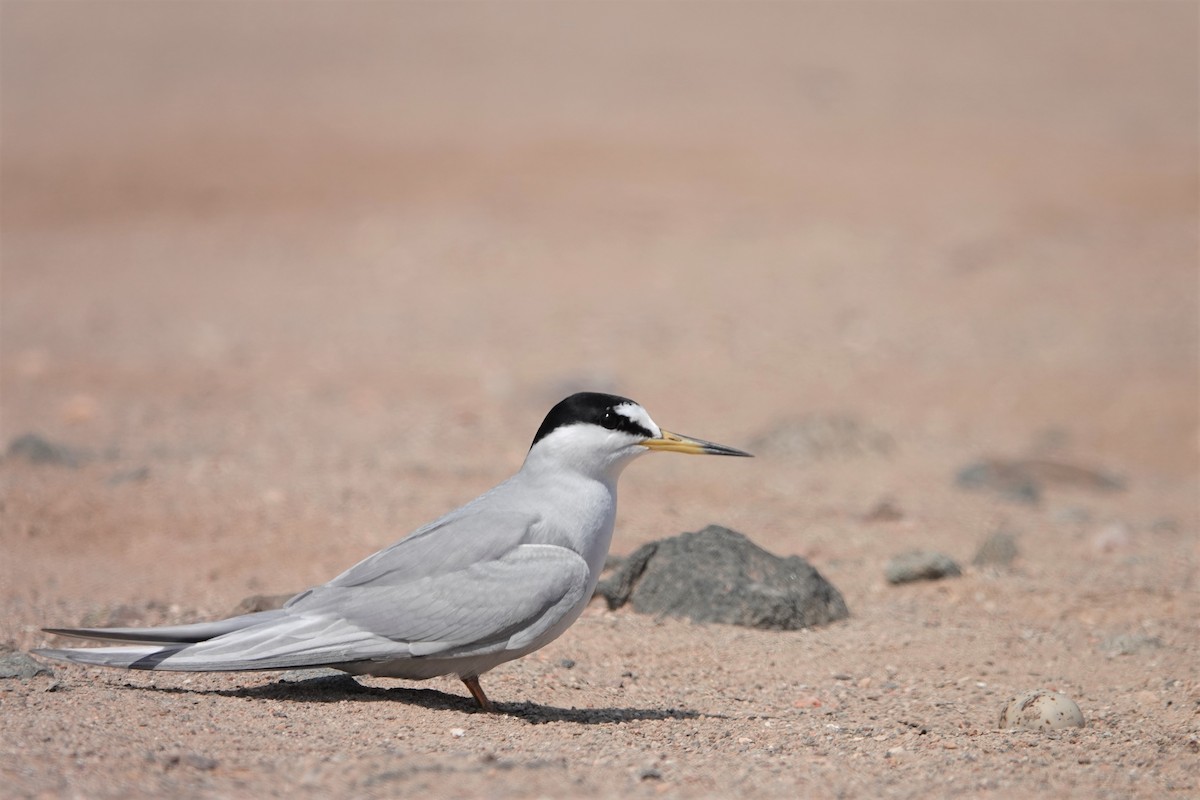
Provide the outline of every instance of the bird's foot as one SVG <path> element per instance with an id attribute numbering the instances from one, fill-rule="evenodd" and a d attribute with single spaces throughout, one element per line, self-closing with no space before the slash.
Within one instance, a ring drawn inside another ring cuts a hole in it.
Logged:
<path id="1" fill-rule="evenodd" d="M 495 708 L 484 692 L 479 682 L 478 676 L 461 677 L 461 679 L 481 709 L 485 712 L 491 713 L 495 712 Z"/>

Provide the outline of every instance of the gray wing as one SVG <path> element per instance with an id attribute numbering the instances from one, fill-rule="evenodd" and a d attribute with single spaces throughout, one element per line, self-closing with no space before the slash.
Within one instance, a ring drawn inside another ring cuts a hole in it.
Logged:
<path id="1" fill-rule="evenodd" d="M 215 636 L 191 645 L 180 635 L 175 646 L 46 651 L 47 655 L 92 663 L 139 668 L 194 671 L 270 669 L 416 657 L 452 657 L 522 649 L 537 642 L 586 602 L 591 577 L 585 561 L 570 549 L 545 543 L 548 533 L 536 515 L 498 508 L 494 498 L 484 514 L 473 502 L 362 561 L 328 583 L 297 595 L 281 611 L 271 612 L 256 625 L 243 618 L 233 630 L 217 628 L 224 623 L 208 623 Z M 175 635 L 208 632 L 198 629 L 170 632 Z M 160 633 L 147 636 L 143 641 L 167 638 Z"/>
<path id="2" fill-rule="evenodd" d="M 352 587 L 394 585 L 431 576 L 455 572 L 479 563 L 500 559 L 523 544 L 548 543 L 541 515 L 519 510 L 505 510 L 493 502 L 480 508 L 480 501 L 496 493 L 496 489 L 364 559 L 316 590 L 328 586 Z M 308 593 L 300 593 L 291 603 L 301 601 Z"/>
<path id="3" fill-rule="evenodd" d="M 344 586 L 331 583 L 317 588 L 288 605 L 288 613 L 319 619 L 337 619 L 361 631 L 405 647 L 409 656 L 450 656 L 520 649 L 553 628 L 585 599 L 591 579 L 586 562 L 571 550 L 553 545 L 523 544 L 495 560 L 471 564 L 462 569 L 400 582 L 378 580 L 368 585 Z"/>
<path id="4" fill-rule="evenodd" d="M 355 628 L 394 642 L 407 644 L 411 656 L 448 655 L 517 649 L 535 640 L 581 602 L 591 586 L 587 563 L 574 551 L 547 543 L 552 535 L 539 514 L 505 507 L 505 484 L 357 564 L 328 583 L 298 595 L 285 606 L 288 613 L 343 620 Z"/>
<path id="5" fill-rule="evenodd" d="M 319 586 L 302 601 L 289 606 L 282 617 L 194 644 L 179 644 L 167 647 L 121 647 L 36 651 L 43 655 L 83 663 L 154 670 L 197 671 L 263 670 L 424 657 L 447 658 L 519 650 L 535 644 L 584 603 L 589 587 L 589 572 L 582 558 L 568 549 L 550 545 L 522 545 L 501 559 L 396 586 L 358 587 Z"/>

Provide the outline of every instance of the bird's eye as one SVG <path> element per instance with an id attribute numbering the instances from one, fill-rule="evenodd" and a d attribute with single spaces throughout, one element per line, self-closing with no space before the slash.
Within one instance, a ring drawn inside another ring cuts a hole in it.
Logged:
<path id="1" fill-rule="evenodd" d="M 616 430 L 620 423 L 619 415 L 609 408 L 605 413 L 600 424 L 605 428 L 611 430 Z"/>

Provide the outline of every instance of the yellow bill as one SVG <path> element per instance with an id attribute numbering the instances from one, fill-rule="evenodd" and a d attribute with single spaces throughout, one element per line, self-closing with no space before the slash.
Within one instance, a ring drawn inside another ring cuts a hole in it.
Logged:
<path id="1" fill-rule="evenodd" d="M 753 457 L 750 453 L 730 447 L 702 440 L 680 435 L 663 429 L 660 437 L 644 439 L 641 444 L 651 450 L 677 452 L 691 454 L 702 454 L 747 457 Z"/>

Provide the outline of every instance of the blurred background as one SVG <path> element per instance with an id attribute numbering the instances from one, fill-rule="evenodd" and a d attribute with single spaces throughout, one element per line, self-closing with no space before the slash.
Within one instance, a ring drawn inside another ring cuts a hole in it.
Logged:
<path id="1" fill-rule="evenodd" d="M 0 440 L 34 433 L 66 448 L 77 469 L 31 471 L 6 459 L 4 537 L 26 566 L 1 577 L 21 596 L 131 594 L 93 559 L 202 559 L 215 597 L 318 580 L 510 473 L 550 404 L 576 388 L 610 390 L 639 399 L 665 427 L 762 452 L 751 466 L 664 459 L 635 467 L 617 550 L 714 520 L 733 524 L 778 551 L 850 556 L 866 543 L 817 524 L 861 513 L 883 496 L 948 538 L 963 514 L 988 515 L 952 490 L 954 470 L 975 456 L 1045 454 L 1112 470 L 1130 479 L 1123 513 L 1142 524 L 1166 515 L 1194 531 L 1199 429 L 1197 5 L 1189 3 L 289 3 L 7 2 L 0 6 Z M 174 597 L 200 591 L 165 575 L 135 592 Z M 284 541 L 294 559 L 281 566 L 270 548 Z"/>

